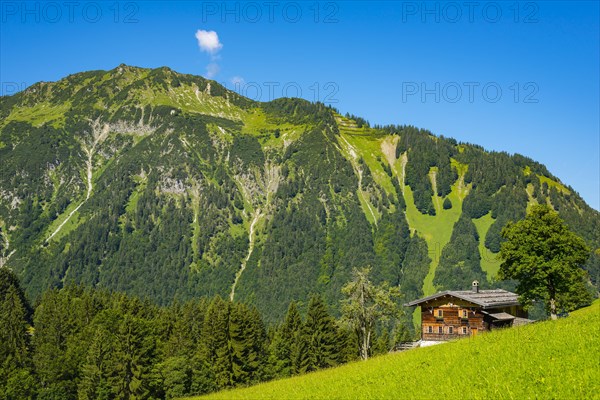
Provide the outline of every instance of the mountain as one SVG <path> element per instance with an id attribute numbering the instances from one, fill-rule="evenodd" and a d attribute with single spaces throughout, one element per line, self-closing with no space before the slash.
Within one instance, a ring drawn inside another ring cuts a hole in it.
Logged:
<path id="1" fill-rule="evenodd" d="M 408 300 L 442 289 L 468 287 L 474 278 L 488 286 L 511 285 L 493 281 L 499 266 L 494 254 L 499 250 L 501 229 L 508 221 L 521 219 L 532 204 L 545 202 L 555 208 L 574 231 L 581 235 L 592 249 L 600 249 L 600 214 L 588 206 L 575 191 L 550 173 L 543 165 L 523 156 L 491 151 L 410 126 L 370 126 L 364 119 L 340 113 L 322 104 L 286 98 L 264 103 L 255 102 L 202 77 L 177 73 L 168 68 L 146 69 L 121 65 L 113 70 L 76 73 L 56 82 L 40 82 L 15 95 L 0 97 L 0 236 L 0 263 L 16 271 L 32 299 L 48 288 L 72 282 L 123 291 L 165 304 L 198 296 L 218 294 L 256 305 L 270 322 L 281 318 L 293 298 L 305 306 L 310 293 L 319 292 L 335 309 L 353 266 L 373 265 L 373 279 L 399 285 Z M 591 284 L 597 291 L 600 277 L 600 251 L 595 250 L 585 268 L 589 271 Z"/>

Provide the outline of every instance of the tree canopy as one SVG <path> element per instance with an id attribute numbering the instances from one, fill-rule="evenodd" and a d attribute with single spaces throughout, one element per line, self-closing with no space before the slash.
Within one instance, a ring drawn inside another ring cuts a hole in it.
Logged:
<path id="1" fill-rule="evenodd" d="M 500 279 L 518 279 L 517 291 L 526 306 L 531 305 L 533 301 L 540 300 L 544 301 L 553 319 L 559 309 L 572 310 L 590 301 L 590 296 L 586 288 L 587 273 L 581 268 L 589 257 L 590 252 L 583 239 L 570 230 L 556 212 L 546 205 L 535 205 L 524 219 L 515 223 L 509 223 L 502 231 L 502 237 L 507 240 L 502 243 L 500 251 L 501 264 L 499 274 Z"/>
<path id="2" fill-rule="evenodd" d="M 376 323 L 391 316 L 400 316 L 401 311 L 394 299 L 399 297 L 400 293 L 398 287 L 394 287 L 390 288 L 386 281 L 378 286 L 372 283 L 369 278 L 370 268 L 356 269 L 353 270 L 353 278 L 342 290 L 347 297 L 342 303 L 343 321 L 355 331 L 358 339 L 361 359 L 366 360 L 369 356 L 371 344 L 374 333 Z"/>

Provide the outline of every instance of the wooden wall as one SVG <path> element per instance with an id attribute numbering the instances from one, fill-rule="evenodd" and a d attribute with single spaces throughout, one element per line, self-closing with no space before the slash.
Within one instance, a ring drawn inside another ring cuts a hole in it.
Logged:
<path id="1" fill-rule="evenodd" d="M 421 305 L 421 325 L 422 339 L 437 341 L 468 337 L 468 336 L 485 332 L 491 329 L 490 318 L 485 316 L 481 311 L 481 307 L 475 304 L 450 296 L 445 296 L 427 302 Z M 490 313 L 494 313 L 505 312 L 517 317 L 526 318 L 528 313 L 523 310 L 522 306 L 508 306 L 485 310 Z M 468 311 L 467 318 L 463 319 L 460 315 L 464 309 Z M 437 310 L 442 310 L 442 318 L 437 318 Z M 453 333 L 449 333 L 448 327 L 453 327 Z M 429 333 L 429 327 L 432 327 L 433 332 Z M 463 333 L 463 327 L 466 327 L 466 333 Z M 438 333 L 441 326 L 442 334 Z"/>
<path id="2" fill-rule="evenodd" d="M 484 316 L 478 308 L 456 305 L 446 305 L 440 306 L 423 306 L 421 315 L 422 319 L 422 340 L 449 340 L 455 338 L 467 337 L 471 335 L 481 333 L 488 330 L 487 324 L 484 321 Z M 462 318 L 462 311 L 467 311 L 467 318 Z M 442 317 L 437 316 L 440 309 L 442 312 Z M 429 327 L 432 327 L 433 333 L 429 333 Z M 449 333 L 449 327 L 452 327 L 452 333 Z M 466 333 L 463 333 L 463 327 L 466 327 Z M 438 333 L 441 326 L 442 334 Z"/>

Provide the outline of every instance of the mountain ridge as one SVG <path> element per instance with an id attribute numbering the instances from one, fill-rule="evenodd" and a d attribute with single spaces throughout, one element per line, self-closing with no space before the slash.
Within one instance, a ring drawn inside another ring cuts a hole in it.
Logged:
<path id="1" fill-rule="evenodd" d="M 341 288 L 353 266 L 374 265 L 376 279 L 400 285 L 407 297 L 415 297 L 441 288 L 462 287 L 473 278 L 494 283 L 501 228 L 510 220 L 521 219 L 532 204 L 544 202 L 552 206 L 593 249 L 600 248 L 600 215 L 542 165 L 522 155 L 490 151 L 406 125 L 372 127 L 361 118 L 341 113 L 320 103 L 284 98 L 266 102 L 255 102 L 202 77 L 178 73 L 166 67 L 148 69 L 121 65 L 113 69 L 76 73 L 52 83 L 36 83 L 18 94 L 0 98 L 0 156 L 6 161 L 0 183 L 0 223 L 2 263 L 15 269 L 21 275 L 30 297 L 70 281 L 132 292 L 165 303 L 194 296 L 219 294 L 250 302 L 274 320 L 282 315 L 291 299 L 305 302 L 311 292 L 320 292 L 335 309 Z M 587 266 L 591 283 L 597 291 L 600 257 L 596 250 Z"/>

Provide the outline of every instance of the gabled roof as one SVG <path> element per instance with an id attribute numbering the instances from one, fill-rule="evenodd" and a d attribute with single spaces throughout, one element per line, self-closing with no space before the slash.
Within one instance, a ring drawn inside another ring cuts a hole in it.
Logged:
<path id="1" fill-rule="evenodd" d="M 479 290 L 478 292 L 468 291 L 445 291 L 407 303 L 405 306 L 418 306 L 433 300 L 449 296 L 473 303 L 485 309 L 507 306 L 519 305 L 518 296 L 517 294 L 501 289 L 494 289 L 492 290 Z"/>

